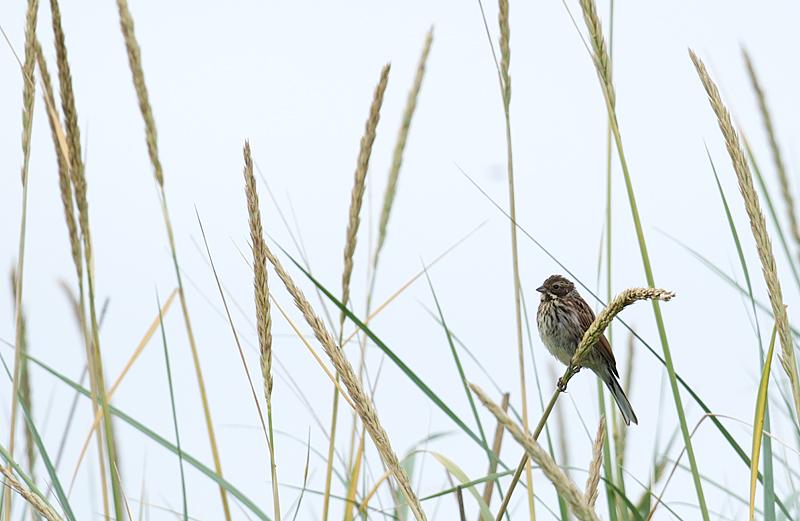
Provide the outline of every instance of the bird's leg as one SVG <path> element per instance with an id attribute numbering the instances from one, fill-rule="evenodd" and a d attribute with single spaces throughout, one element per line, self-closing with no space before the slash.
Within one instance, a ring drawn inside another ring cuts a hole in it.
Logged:
<path id="1" fill-rule="evenodd" d="M 576 374 L 580 371 L 582 367 L 578 364 L 573 364 L 572 361 L 569 365 L 569 369 L 570 377 L 575 374 Z M 561 392 L 566 392 L 567 384 L 563 380 L 563 376 L 557 380 L 557 389 Z"/>

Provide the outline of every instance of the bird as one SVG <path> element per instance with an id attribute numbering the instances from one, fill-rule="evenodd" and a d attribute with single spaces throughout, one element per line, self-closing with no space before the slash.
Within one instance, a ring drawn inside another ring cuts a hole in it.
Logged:
<path id="1" fill-rule="evenodd" d="M 596 315 L 578 292 L 572 282 L 560 275 L 552 275 L 536 290 L 542 294 L 537 314 L 537 323 L 540 336 L 547 350 L 564 364 L 569 365 L 586 331 L 594 321 Z M 609 343 L 602 334 L 597 342 L 581 362 L 581 366 L 591 369 L 605 384 L 615 400 L 627 426 L 632 422 L 638 425 L 638 421 L 630 403 L 619 383 L 615 359 Z"/>

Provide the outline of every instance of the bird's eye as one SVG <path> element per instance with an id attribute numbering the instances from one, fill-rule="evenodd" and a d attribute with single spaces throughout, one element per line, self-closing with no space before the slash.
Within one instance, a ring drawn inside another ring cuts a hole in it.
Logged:
<path id="1" fill-rule="evenodd" d="M 561 286 L 557 283 L 553 285 L 553 289 L 556 290 L 558 290 L 560 287 Z"/>

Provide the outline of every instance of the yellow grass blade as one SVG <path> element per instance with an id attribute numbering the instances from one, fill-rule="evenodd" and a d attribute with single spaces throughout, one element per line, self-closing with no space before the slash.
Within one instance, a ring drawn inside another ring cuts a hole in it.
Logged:
<path id="1" fill-rule="evenodd" d="M 758 479 L 758 465 L 760 453 L 762 437 L 764 429 L 764 423 L 771 363 L 777 332 L 777 324 L 773 329 L 772 337 L 767 355 L 765 361 L 758 390 L 753 429 L 753 440 L 751 458 L 750 495 L 749 520 L 753 521 L 754 517 L 756 486 Z"/>

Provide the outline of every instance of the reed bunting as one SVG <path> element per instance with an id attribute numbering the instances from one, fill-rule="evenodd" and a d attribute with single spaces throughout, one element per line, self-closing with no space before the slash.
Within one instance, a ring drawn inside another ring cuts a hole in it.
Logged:
<path id="1" fill-rule="evenodd" d="M 574 354 L 587 329 L 591 326 L 595 318 L 593 311 L 576 290 L 573 283 L 560 275 L 551 275 L 537 291 L 542 293 L 537 315 L 537 323 L 541 339 L 549 352 L 565 365 L 569 365 Z M 626 425 L 638 424 L 636 416 L 617 379 L 619 375 L 616 368 L 616 363 L 610 346 L 605 336 L 601 336 L 597 342 L 581 362 L 581 366 L 591 369 L 606 385 L 617 403 Z"/>

